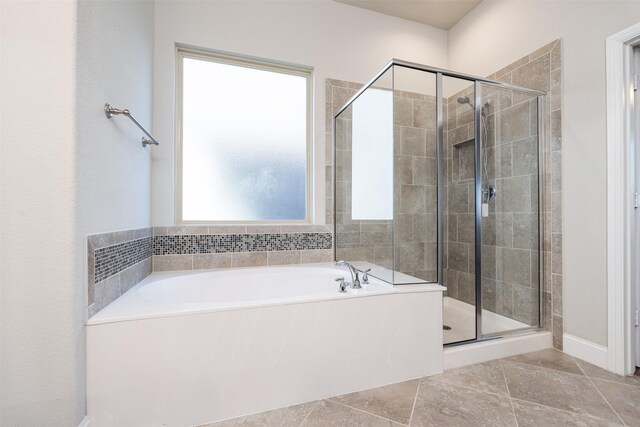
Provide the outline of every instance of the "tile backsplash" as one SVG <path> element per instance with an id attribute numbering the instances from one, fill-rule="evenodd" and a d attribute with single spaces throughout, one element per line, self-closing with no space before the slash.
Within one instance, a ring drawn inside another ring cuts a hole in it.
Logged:
<path id="1" fill-rule="evenodd" d="M 109 233 L 89 235 L 87 243 L 88 253 L 88 317 L 91 317 L 130 289 L 153 271 L 190 270 L 326 262 L 333 261 L 333 239 L 330 226 L 320 225 L 256 225 L 252 226 L 184 226 L 147 228 Z"/>
<path id="2" fill-rule="evenodd" d="M 236 234 L 178 235 L 154 236 L 152 243 L 153 255 L 194 254 L 237 252 L 281 251 L 323 249 L 331 249 L 332 237 L 330 233 L 265 233 L 263 234 Z"/>
<path id="3" fill-rule="evenodd" d="M 90 235 L 87 238 L 87 274 L 87 295 L 88 317 L 92 316 L 112 302 L 152 272 L 152 227 L 138 229 Z"/>
<path id="4" fill-rule="evenodd" d="M 95 270 L 94 275 L 95 283 L 98 283 L 120 272 L 125 269 L 149 258 L 152 254 L 152 236 L 143 238 L 114 245 L 94 250 L 95 256 Z"/>

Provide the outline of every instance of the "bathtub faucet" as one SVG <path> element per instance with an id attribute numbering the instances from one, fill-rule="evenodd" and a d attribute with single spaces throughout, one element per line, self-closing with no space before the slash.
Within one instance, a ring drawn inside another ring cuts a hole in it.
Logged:
<path id="1" fill-rule="evenodd" d="M 361 289 L 362 287 L 360 283 L 360 282 L 358 274 L 358 270 L 349 263 L 347 261 L 341 260 L 336 262 L 336 266 L 347 266 L 351 275 L 352 280 L 351 284 L 350 284 L 353 289 Z"/>

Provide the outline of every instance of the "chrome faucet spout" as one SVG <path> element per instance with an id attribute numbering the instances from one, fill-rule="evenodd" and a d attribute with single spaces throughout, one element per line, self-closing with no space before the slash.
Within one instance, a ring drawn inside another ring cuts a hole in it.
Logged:
<path id="1" fill-rule="evenodd" d="M 351 275 L 352 280 L 350 285 L 354 289 L 361 289 L 362 287 L 360 283 L 359 277 L 358 274 L 358 270 L 349 263 L 347 261 L 341 260 L 335 263 L 336 266 L 347 266 Z"/>

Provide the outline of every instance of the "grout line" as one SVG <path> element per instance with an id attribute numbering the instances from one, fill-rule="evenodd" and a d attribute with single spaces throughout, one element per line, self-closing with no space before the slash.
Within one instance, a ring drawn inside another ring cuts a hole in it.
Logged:
<path id="1" fill-rule="evenodd" d="M 333 403 L 346 407 L 354 410 L 360 412 L 391 422 L 395 424 L 403 425 L 407 426 L 407 424 L 404 424 L 376 414 L 371 413 L 361 409 L 353 407 L 349 405 L 336 401 L 331 398 L 329 398 L 325 400 L 328 400 Z"/>
<path id="2" fill-rule="evenodd" d="M 498 361 L 500 365 L 502 374 L 503 374 L 503 378 L 506 386 L 510 404 L 511 406 L 513 415 L 516 422 L 516 427 L 519 425 L 512 399 L 508 383 L 502 362 L 502 359 L 499 359 Z"/>
<path id="3" fill-rule="evenodd" d="M 446 386 L 456 388 L 456 387 L 474 391 L 477 392 L 488 394 L 500 397 L 509 399 L 510 397 L 511 396 L 506 396 L 503 394 L 496 393 L 488 391 L 461 385 L 456 384 L 452 384 L 440 381 L 434 378 L 429 381 L 433 381 Z M 475 365 L 470 365 L 468 366 L 473 366 L 478 364 L 473 364 Z"/>
<path id="4" fill-rule="evenodd" d="M 617 412 L 615 410 L 606 398 L 600 391 L 597 387 L 593 382 L 589 376 L 587 376 L 583 369 L 578 365 L 578 367 L 583 374 L 594 388 L 607 404 L 613 412 L 618 418 L 621 421 L 622 425 L 627 425 Z"/>
<path id="5" fill-rule="evenodd" d="M 640 384 L 638 385 L 629 384 L 622 382 L 607 379 L 603 378 L 593 377 L 587 374 L 579 363 L 574 360 L 578 358 L 576 358 L 571 356 L 574 361 L 579 368 L 587 378 L 592 379 L 594 379 L 600 381 L 604 381 L 610 383 L 615 384 L 632 387 L 640 388 Z M 636 374 L 629 376 L 632 377 L 639 374 Z M 626 376 L 621 376 L 621 378 L 624 378 L 628 376 Z M 562 352 L 563 351 L 555 349 L 558 351 Z M 582 362 L 587 363 L 589 362 L 582 361 Z M 562 316 L 557 316 L 560 317 Z"/>
<path id="6" fill-rule="evenodd" d="M 411 425 L 413 418 L 414 413 L 415 411 L 415 407 L 417 402 L 418 392 L 419 394 L 421 384 L 424 377 L 419 379 L 418 384 L 416 391 L 415 398 L 414 396 L 414 401 L 411 412 L 410 416 L 409 425 Z"/>
<path id="7" fill-rule="evenodd" d="M 627 384 L 627 383 L 611 380 L 607 379 L 588 376 L 585 374 L 586 377 L 590 379 L 607 382 L 608 383 L 635 388 L 640 388 L 640 385 Z M 628 376 L 622 376 L 622 378 L 626 378 Z M 636 374 L 632 375 L 630 376 L 632 377 Z M 561 316 L 556 316 L 559 317 Z"/>
<path id="8" fill-rule="evenodd" d="M 511 363 L 515 363 L 521 365 L 523 365 L 540 369 L 547 370 L 555 372 L 559 372 L 578 377 L 582 378 L 587 376 L 583 374 L 578 374 L 565 371 L 558 369 L 547 367 L 545 367 L 529 363 L 509 359 L 508 361 Z M 554 350 L 562 352 L 562 351 L 555 348 L 551 348 Z M 555 316 L 558 317 L 560 316 Z"/>
<path id="9" fill-rule="evenodd" d="M 512 400 L 517 402 L 521 402 L 533 405 L 542 406 L 542 407 L 557 411 L 573 415 L 579 415 L 585 417 L 603 421 L 609 421 L 591 414 L 575 412 L 573 411 L 558 408 L 547 405 L 541 403 L 528 401 L 523 399 L 512 398 Z"/>
<path id="10" fill-rule="evenodd" d="M 300 427 L 304 425 L 304 424 L 312 413 L 314 412 L 319 404 L 319 401 L 316 401 L 312 408 L 301 422 L 298 427 Z"/>

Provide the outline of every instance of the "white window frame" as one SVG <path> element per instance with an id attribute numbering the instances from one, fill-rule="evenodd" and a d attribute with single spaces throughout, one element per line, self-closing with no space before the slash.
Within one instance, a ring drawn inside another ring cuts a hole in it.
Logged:
<path id="1" fill-rule="evenodd" d="M 177 224 L 273 224 L 278 225 L 293 224 L 300 225 L 313 223 L 313 110 L 313 68 L 311 67 L 259 58 L 200 48 L 176 45 L 176 161 L 175 168 L 176 172 L 175 181 L 176 220 Z M 306 129 L 306 162 L 305 185 L 305 220 L 183 220 L 182 182 L 183 174 L 182 166 L 183 144 L 182 120 L 183 106 L 183 62 L 185 58 L 202 60 L 254 69 L 298 76 L 306 79 Z"/>

